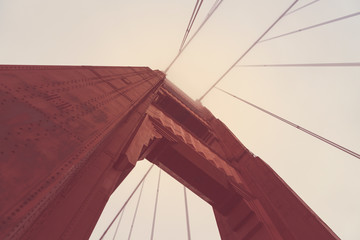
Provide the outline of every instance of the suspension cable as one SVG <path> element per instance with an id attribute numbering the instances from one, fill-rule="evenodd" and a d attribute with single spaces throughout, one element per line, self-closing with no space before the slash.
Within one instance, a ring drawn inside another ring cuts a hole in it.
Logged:
<path id="1" fill-rule="evenodd" d="M 310 63 L 292 64 L 268 64 L 250 65 L 238 65 L 235 67 L 356 67 L 360 66 L 360 62 L 347 62 L 343 63 Z"/>
<path id="2" fill-rule="evenodd" d="M 133 228 L 136 218 L 138 210 L 139 205 L 141 198 L 143 190 L 144 182 L 146 181 L 143 181 L 141 185 L 141 189 L 139 194 L 137 203 L 136 207 L 132 221 L 131 228 L 130 226 L 130 231 L 128 236 L 128 240 L 130 240 Z"/>
<path id="3" fill-rule="evenodd" d="M 189 217 L 188 204 L 187 197 L 186 188 L 184 185 L 184 193 L 185 209 L 186 216 L 187 232 L 188 240 L 191 240 L 190 226 Z"/>
<path id="4" fill-rule="evenodd" d="M 160 184 L 161 174 L 161 170 L 159 167 L 159 172 L 158 179 L 156 195 L 154 211 L 152 225 L 151 238 L 149 239 L 153 240 L 155 226 L 156 218 L 157 209 L 158 201 L 159 190 Z"/>
<path id="5" fill-rule="evenodd" d="M 289 32 L 279 35 L 262 40 L 258 43 L 260 43 L 268 41 L 279 38 L 297 33 L 315 28 L 322 26 L 339 21 L 343 20 L 360 15 L 360 12 L 357 12 L 355 13 L 341 17 L 327 21 L 317 24 L 309 26 L 304 28 L 298 29 L 294 31 Z"/>
<path id="6" fill-rule="evenodd" d="M 299 0 L 295 0 L 279 17 L 275 20 L 275 22 L 271 24 L 269 28 L 267 28 L 265 32 L 245 51 L 230 67 L 225 72 L 202 96 L 197 100 L 202 101 L 205 96 L 225 77 L 241 60 L 245 57 L 260 40 L 277 24 L 285 15 Z"/>
<path id="7" fill-rule="evenodd" d="M 125 211 L 125 207 L 122 212 L 121 210 L 121 214 L 119 218 L 119 219 L 115 232 L 113 236 L 113 240 L 115 240 L 116 234 L 117 236 L 118 229 L 120 225 L 121 221 Z"/>
<path id="8" fill-rule="evenodd" d="M 176 61 L 182 53 L 187 47 L 194 38 L 199 32 L 205 24 L 210 18 L 213 14 L 218 8 L 223 1 L 224 0 L 217 0 L 214 4 L 205 18 L 201 24 L 195 32 L 188 41 L 183 47 L 177 54 L 170 64 L 169 65 L 165 70 L 164 73 L 168 73 L 167 72 L 172 66 Z"/>
<path id="9" fill-rule="evenodd" d="M 153 168 L 154 164 L 152 164 L 147 171 L 143 177 L 137 185 L 133 191 L 123 205 L 113 219 L 109 225 L 103 233 L 100 238 L 100 240 L 103 239 L 106 234 L 113 224 L 116 219 L 126 206 L 136 191 L 139 187 L 144 181 L 147 176 L 152 168 Z"/>
<path id="10" fill-rule="evenodd" d="M 191 29 L 199 11 L 203 2 L 203 0 L 197 0 L 191 17 L 190 19 L 186 30 L 181 44 L 179 50 L 180 51 L 181 51 L 191 30 Z"/>
<path id="11" fill-rule="evenodd" d="M 295 9 L 291 11 L 288 12 L 285 16 L 291 15 L 292 14 L 311 5 L 321 0 L 315 0 L 311 2 Z"/>
<path id="12" fill-rule="evenodd" d="M 360 154 L 359 154 L 348 149 L 325 138 L 310 131 L 298 125 L 279 116 L 260 107 L 247 101 L 228 92 L 220 88 L 216 87 L 219 90 L 253 107 L 277 119 L 285 123 L 302 131 L 326 143 L 338 149 L 347 153 L 352 156 L 357 158 L 360 159 Z"/>

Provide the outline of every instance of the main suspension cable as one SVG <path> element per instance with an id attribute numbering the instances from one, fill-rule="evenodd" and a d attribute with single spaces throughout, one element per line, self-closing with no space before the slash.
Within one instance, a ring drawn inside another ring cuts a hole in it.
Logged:
<path id="1" fill-rule="evenodd" d="M 311 2 L 295 9 L 291 11 L 290 11 L 284 16 L 288 16 L 296 12 L 309 6 L 321 0 L 315 0 Z"/>
<path id="2" fill-rule="evenodd" d="M 219 90 L 243 102 L 277 119 L 285 123 L 302 131 L 326 143 L 338 149 L 347 153 L 352 156 L 357 158 L 360 159 L 360 154 L 359 154 L 348 149 L 323 137 L 308 130 L 298 125 L 279 116 L 256 105 L 249 102 L 243 99 L 224 90 L 220 88 L 216 87 Z"/>
<path id="3" fill-rule="evenodd" d="M 260 40 L 277 24 L 285 15 L 299 0 L 295 0 L 280 16 L 276 19 L 274 23 L 271 24 L 269 28 L 267 28 L 265 32 L 245 51 L 230 67 L 225 72 L 203 95 L 199 98 L 199 101 L 202 101 L 205 96 L 225 77 L 241 60 L 245 57 Z"/>
<path id="4" fill-rule="evenodd" d="M 141 198 L 142 194 L 145 181 L 143 181 L 141 185 L 141 189 L 139 194 L 138 199 L 135 210 L 134 215 L 132 221 L 131 228 L 130 226 L 130 231 L 128 236 L 128 240 L 130 240 L 133 228 L 136 218 L 139 206 L 139 205 Z"/>
<path id="5" fill-rule="evenodd" d="M 177 54 L 170 64 L 169 65 L 165 70 L 164 73 L 168 73 L 167 72 L 172 66 L 176 61 L 182 53 L 187 47 L 194 38 L 199 32 L 205 24 L 210 18 L 213 14 L 218 8 L 223 1 L 224 0 L 217 0 L 214 4 L 212 8 L 211 8 L 209 12 L 201 24 L 195 32 L 188 41 L 183 47 Z"/>
<path id="6" fill-rule="evenodd" d="M 360 62 L 346 62 L 342 63 L 309 63 L 291 64 L 266 64 L 248 65 L 238 65 L 235 67 L 358 67 L 360 66 Z"/>
<path id="7" fill-rule="evenodd" d="M 133 191 L 123 205 L 113 219 L 109 225 L 103 233 L 100 238 L 100 240 L 104 238 L 104 237 L 115 221 L 119 215 L 123 210 L 126 206 L 136 191 L 145 179 L 151 170 L 153 168 L 154 164 L 152 164 L 147 171 L 143 177 L 137 185 Z"/>
<path id="8" fill-rule="evenodd" d="M 186 187 L 184 185 L 184 193 L 185 209 L 186 216 L 187 232 L 188 240 L 191 240 L 190 223 L 189 220 L 188 202 L 187 199 Z"/>
<path id="9" fill-rule="evenodd" d="M 159 190 L 160 184 L 161 174 L 161 170 L 159 167 L 159 173 L 157 187 L 155 203 L 153 218 L 152 225 L 151 238 L 149 239 L 153 240 L 155 226 L 156 218 L 157 209 L 158 201 Z"/>
<path id="10" fill-rule="evenodd" d="M 191 30 L 191 29 L 199 11 L 203 2 L 203 0 L 197 0 L 191 17 L 189 21 L 188 25 L 183 38 L 182 42 L 180 46 L 179 51 L 181 51 Z"/>
<path id="11" fill-rule="evenodd" d="M 283 37 L 290 35 L 308 30 L 315 28 L 333 23 L 339 21 L 343 20 L 360 15 L 360 12 L 357 12 L 355 13 L 341 17 L 327 21 L 317 24 L 313 25 L 303 28 L 299 29 L 289 32 L 279 35 L 272 37 L 259 41 L 259 43 L 260 43 Z"/>

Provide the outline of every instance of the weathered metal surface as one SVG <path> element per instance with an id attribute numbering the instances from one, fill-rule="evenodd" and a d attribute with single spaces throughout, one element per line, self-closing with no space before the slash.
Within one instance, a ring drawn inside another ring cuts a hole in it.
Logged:
<path id="1" fill-rule="evenodd" d="M 339 239 L 263 160 L 252 155 L 223 124 L 198 102 L 193 101 L 173 85 L 164 80 L 164 74 L 144 67 L 34 66 L 0 66 L 0 239 L 87 239 L 111 194 L 131 170 L 139 159 L 146 158 L 158 165 L 213 206 L 222 239 Z"/>
<path id="2" fill-rule="evenodd" d="M 163 77 L 147 68 L 111 67 L 1 66 L 0 71 L 1 110 L 0 123 L 1 142 L 0 147 L 0 190 L 0 239 L 15 239 L 25 235 L 33 236 L 35 240 L 48 235 L 36 234 L 42 231 L 56 238 L 65 235 L 64 229 L 69 226 L 80 207 L 84 208 L 88 195 L 100 190 L 96 198 L 102 199 L 97 211 L 96 218 L 100 214 L 102 207 L 113 190 L 114 184 L 108 179 L 103 186 L 96 187 L 97 181 L 102 180 L 102 176 L 117 158 L 126 136 L 108 147 L 102 147 L 102 143 L 108 139 L 119 126 L 119 124 L 140 101 L 148 98 L 147 94 L 161 81 Z M 112 178 L 115 183 L 122 173 L 118 171 Z M 125 134 L 131 125 L 126 130 L 122 129 L 119 134 Z M 60 212 L 74 212 L 66 216 Z M 59 224 L 64 224 L 63 228 L 55 227 Z M 100 189 L 109 187 L 109 191 Z M 79 188 L 73 181 L 78 181 Z M 137 121 L 134 114 L 133 123 Z M 77 188 L 77 192 L 70 191 Z M 85 227 L 92 229 L 92 225 Z"/>

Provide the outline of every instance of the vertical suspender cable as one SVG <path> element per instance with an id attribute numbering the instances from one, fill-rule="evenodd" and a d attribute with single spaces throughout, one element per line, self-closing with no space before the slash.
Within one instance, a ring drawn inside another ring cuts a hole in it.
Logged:
<path id="1" fill-rule="evenodd" d="M 169 65 L 165 70 L 164 73 L 168 73 L 167 72 L 176 61 L 182 53 L 199 32 L 205 24 L 210 18 L 220 5 L 223 1 L 224 0 L 217 0 L 214 4 L 205 18 L 201 24 L 190 38 L 183 46 L 181 50 L 182 51 L 179 51 L 175 57 Z"/>
<path id="2" fill-rule="evenodd" d="M 181 44 L 179 49 L 179 53 L 181 51 L 184 45 L 189 34 L 193 24 L 200 9 L 203 2 L 203 0 L 201 0 L 199 3 L 199 0 L 197 0 L 196 4 L 193 11 L 192 15 L 189 21 L 188 26 L 186 30 Z"/>
<path id="3" fill-rule="evenodd" d="M 188 204 L 186 191 L 186 187 L 184 185 L 184 194 L 185 206 L 186 220 L 187 228 L 187 232 L 188 240 L 191 240 L 190 227 L 189 219 Z"/>
<path id="4" fill-rule="evenodd" d="M 144 182 L 146 181 L 143 181 L 141 187 L 141 188 L 138 199 L 136 207 L 133 218 L 130 230 L 128 237 L 128 240 L 130 240 L 132 232 L 136 217 L 139 205 L 141 198 L 141 197 L 143 190 Z"/>
<path id="5" fill-rule="evenodd" d="M 121 210 L 121 214 L 119 218 L 119 219 L 115 232 L 113 236 L 113 240 L 115 240 L 116 234 L 117 236 L 118 229 L 120 225 L 122 218 L 124 214 L 125 208 L 124 208 L 122 212 Z"/>
<path id="6" fill-rule="evenodd" d="M 205 96 L 225 77 L 246 55 L 251 51 L 253 47 L 258 44 L 265 35 L 279 22 L 285 15 L 299 0 L 295 0 L 270 26 L 265 31 L 246 51 L 226 70 L 224 74 L 222 74 L 220 78 L 197 100 L 202 101 Z"/>
<path id="7" fill-rule="evenodd" d="M 302 131 L 326 143 L 342 151 L 359 159 L 360 159 L 360 154 L 352 151 L 338 144 L 327 139 L 296 124 L 277 115 L 258 106 L 247 101 L 228 92 L 224 90 L 217 87 L 217 89 L 243 102 L 277 119 L 285 123 Z"/>
<path id="8" fill-rule="evenodd" d="M 357 12 L 355 13 L 341 17 L 327 21 L 313 25 L 299 29 L 289 32 L 279 35 L 265 39 L 264 39 L 258 42 L 261 43 L 271 40 L 283 37 L 308 30 L 322 26 L 326 25 L 343 20 L 350 18 L 355 17 L 360 15 L 360 12 Z"/>
<path id="9" fill-rule="evenodd" d="M 268 64 L 250 65 L 238 65 L 235 67 L 358 67 L 360 66 L 360 62 L 339 62 L 335 63 L 309 63 L 291 64 Z"/>
<path id="10" fill-rule="evenodd" d="M 136 191 L 139 187 L 144 181 L 147 176 L 151 170 L 153 168 L 154 164 L 152 164 L 143 177 L 133 191 L 124 204 L 113 219 L 109 225 L 103 233 L 100 238 L 100 240 L 104 238 L 104 237 L 115 221 L 116 219 L 123 210 L 130 200 Z"/>
<path id="11" fill-rule="evenodd" d="M 291 11 L 290 11 L 284 16 L 287 16 L 296 12 L 309 6 L 321 0 L 315 0 L 311 2 L 295 9 Z"/>
<path id="12" fill-rule="evenodd" d="M 149 239 L 153 240 L 154 235 L 154 231 L 156 219 L 157 208 L 158 200 L 159 190 L 161 175 L 161 169 L 159 169 L 159 174 L 158 178 L 157 189 L 155 203 L 153 219 L 152 225 L 151 238 Z"/>

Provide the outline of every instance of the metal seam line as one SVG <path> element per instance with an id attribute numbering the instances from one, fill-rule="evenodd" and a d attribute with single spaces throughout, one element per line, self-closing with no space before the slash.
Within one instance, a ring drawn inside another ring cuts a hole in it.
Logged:
<path id="1" fill-rule="evenodd" d="M 336 143 L 331 141 L 300 126 L 275 114 L 264 109 L 241 98 L 226 91 L 220 88 L 216 87 L 219 90 L 243 102 L 277 119 L 306 133 L 326 143 L 347 153 L 352 156 L 357 158 L 360 159 L 360 154 L 359 154 L 348 149 Z"/>
<path id="2" fill-rule="evenodd" d="M 207 90 L 207 91 L 197 100 L 202 101 L 205 96 L 224 78 L 239 62 L 243 59 L 258 42 L 275 26 L 285 15 L 299 0 L 295 0 L 271 25 L 270 26 L 245 52 L 232 64 L 228 70 L 226 70 L 224 74 Z"/>
<path id="3" fill-rule="evenodd" d="M 109 225 L 99 239 L 103 239 L 106 234 L 114 222 L 121 212 L 125 207 L 128 203 L 136 191 L 145 179 L 149 173 L 152 168 L 153 168 L 154 164 L 152 164 L 147 171 L 143 177 L 135 188 L 126 201 L 120 209 Z"/>

